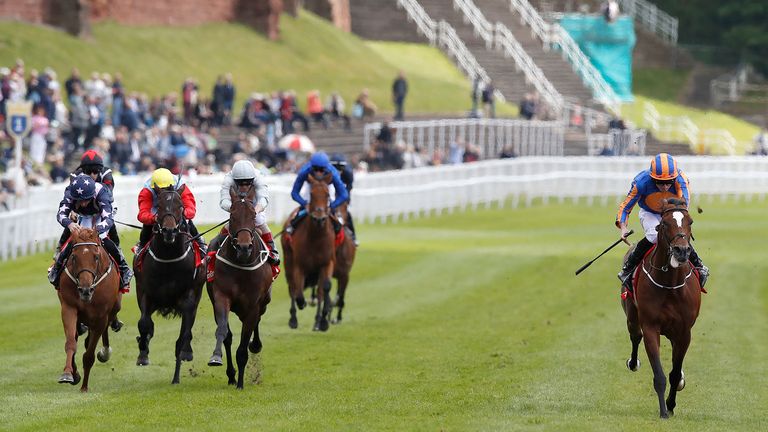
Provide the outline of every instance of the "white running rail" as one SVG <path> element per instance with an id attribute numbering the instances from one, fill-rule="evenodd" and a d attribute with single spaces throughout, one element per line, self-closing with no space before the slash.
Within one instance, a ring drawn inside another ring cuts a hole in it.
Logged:
<path id="1" fill-rule="evenodd" d="M 562 156 L 564 152 L 564 140 L 565 128 L 561 122 L 499 119 L 444 119 L 440 120 L 390 122 L 389 126 L 394 132 L 394 146 L 401 142 L 424 150 L 431 161 L 436 152 L 446 155 L 450 145 L 459 142 L 472 145 L 478 148 L 481 159 L 497 159 L 503 150 L 511 150 L 516 156 Z M 364 128 L 364 138 L 365 150 L 369 149 L 382 125 L 378 122 L 366 124 Z"/>
<path id="2" fill-rule="evenodd" d="M 646 29 L 655 34 L 665 42 L 671 45 L 676 45 L 678 40 L 678 19 L 668 14 L 653 4 L 645 0 L 618 0 L 623 12 L 631 16 Z"/>
<path id="3" fill-rule="evenodd" d="M 358 221 L 374 222 L 378 220 L 385 222 L 482 205 L 531 203 L 534 199 L 557 200 L 601 199 L 605 203 L 618 203 L 626 193 L 634 175 L 648 166 L 648 157 L 531 157 L 478 162 L 466 164 L 357 175 L 351 209 Z M 65 184 L 31 188 L 25 205 L 11 212 L 0 213 L 0 261 L 51 249 L 63 230 L 54 219 Z M 754 157 L 679 157 L 677 161 L 691 180 L 693 200 L 699 200 L 702 196 L 735 197 L 764 197 L 768 188 L 768 158 Z M 228 216 L 217 204 L 222 176 L 200 176 L 189 180 L 198 202 L 198 214 L 194 219 L 199 225 L 217 223 Z M 294 176 L 267 176 L 271 196 L 267 214 L 269 222 L 282 222 L 296 206 L 289 196 Z M 136 197 L 144 178 L 117 176 L 115 202 L 120 211 L 117 220 L 136 224 Z M 364 228 L 359 226 L 360 235 L 364 236 Z M 120 232 L 130 228 L 120 227 Z"/>

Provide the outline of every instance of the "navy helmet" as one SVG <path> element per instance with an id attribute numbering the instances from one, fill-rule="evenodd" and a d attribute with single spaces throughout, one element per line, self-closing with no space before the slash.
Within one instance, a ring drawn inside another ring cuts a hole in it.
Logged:
<path id="1" fill-rule="evenodd" d="M 340 153 L 336 153 L 331 156 L 330 160 L 333 165 L 338 168 L 339 167 L 346 167 L 347 163 L 346 159 L 344 155 Z"/>
<path id="2" fill-rule="evenodd" d="M 96 194 L 96 182 L 88 175 L 84 174 L 80 174 L 71 182 L 70 191 L 71 196 L 75 201 L 88 200 L 94 198 Z"/>
<path id="3" fill-rule="evenodd" d="M 313 168 L 322 167 L 327 167 L 330 162 L 328 156 L 325 152 L 317 152 L 312 155 L 310 159 L 310 164 Z"/>

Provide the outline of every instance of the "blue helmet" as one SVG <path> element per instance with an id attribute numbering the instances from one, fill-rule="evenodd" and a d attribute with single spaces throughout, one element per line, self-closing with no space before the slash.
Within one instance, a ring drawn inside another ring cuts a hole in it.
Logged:
<path id="1" fill-rule="evenodd" d="M 335 153 L 330 157 L 331 163 L 335 166 L 345 166 L 348 164 L 344 155 L 340 153 Z"/>
<path id="2" fill-rule="evenodd" d="M 328 156 L 325 152 L 317 152 L 312 155 L 310 159 L 310 165 L 313 167 L 327 167 L 330 162 Z"/>
<path id="3" fill-rule="evenodd" d="M 72 182 L 70 186 L 70 194 L 72 198 L 77 201 L 86 200 L 94 198 L 96 194 L 96 183 L 88 174 L 79 174 Z"/>

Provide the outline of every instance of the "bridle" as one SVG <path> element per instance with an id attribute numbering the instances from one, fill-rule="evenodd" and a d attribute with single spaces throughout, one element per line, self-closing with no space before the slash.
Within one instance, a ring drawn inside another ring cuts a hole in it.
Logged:
<path id="1" fill-rule="evenodd" d="M 167 213 L 157 220 L 154 226 L 153 230 L 156 233 L 167 233 L 170 229 L 170 234 L 175 237 L 180 232 L 180 227 L 183 217 L 177 218 L 174 214 L 172 209 L 166 208 Z M 178 192 L 174 190 L 175 191 L 162 191 L 168 194 L 174 194 L 168 195 L 167 201 L 173 200 L 173 195 L 175 195 L 181 202 L 181 197 Z M 174 223 L 173 228 L 167 228 L 163 227 L 163 223 L 167 217 L 172 218 Z M 160 192 L 157 196 L 158 204 L 159 209 Z M 169 205 L 171 203 L 166 203 L 165 206 Z M 183 205 L 181 210 L 183 213 Z"/>
<path id="2" fill-rule="evenodd" d="M 105 272 L 99 277 L 96 275 L 98 274 L 101 260 L 97 260 L 97 265 L 96 272 L 86 268 L 80 270 L 74 275 L 69 271 L 69 267 L 67 264 L 64 269 L 67 276 L 75 283 L 77 290 L 90 289 L 94 289 L 98 284 L 104 280 L 111 271 L 113 266 L 111 258 L 109 261 L 109 266 Z M 92 276 L 94 281 L 89 287 L 81 287 L 79 280 L 79 276 L 83 273 L 90 273 Z M 82 242 L 76 243 L 72 246 L 72 254 L 74 254 L 74 248 L 81 246 L 94 246 L 98 249 L 102 246 L 98 243 L 94 242 Z"/>
<path id="3" fill-rule="evenodd" d="M 684 286 L 693 273 L 693 266 L 688 263 L 689 267 L 689 271 L 683 280 L 681 284 L 673 286 L 668 286 L 660 284 L 654 280 L 650 273 L 646 268 L 644 261 L 641 265 L 643 271 L 651 282 L 651 283 L 660 288 L 675 290 Z M 667 245 L 667 252 L 670 259 L 673 255 L 673 248 L 672 243 L 675 239 L 680 238 L 686 239 L 687 235 L 683 232 L 679 232 L 669 238 L 666 233 L 666 229 L 660 229 L 659 232 L 659 237 L 662 238 Z M 668 213 L 676 211 L 684 212 L 685 214 L 689 213 L 687 209 L 682 207 L 675 207 L 666 209 L 661 212 L 662 220 L 659 225 L 663 227 L 667 226 L 663 220 L 663 216 Z M 669 260 L 660 268 L 653 265 L 653 259 L 649 259 L 648 261 L 650 268 L 663 272 L 669 271 Z M 658 249 L 658 241 L 657 246 L 652 253 L 652 257 L 654 257 Z"/>
<path id="4" fill-rule="evenodd" d="M 263 266 L 267 260 L 269 252 L 263 239 L 255 234 L 255 228 L 244 227 L 234 231 L 230 231 L 228 236 L 224 239 L 224 243 L 228 242 L 232 249 L 236 253 L 240 250 L 236 240 L 240 232 L 246 232 L 250 234 L 251 238 L 251 246 L 256 249 L 257 242 L 263 243 L 264 247 L 259 249 L 259 255 L 249 264 L 242 264 L 235 263 L 222 256 L 221 252 L 225 249 L 222 245 L 216 255 L 216 259 L 232 267 L 242 270 L 251 271 Z M 238 192 L 239 203 L 247 205 L 247 195 L 250 189 L 246 192 Z M 230 220 L 230 228 L 232 222 Z"/>

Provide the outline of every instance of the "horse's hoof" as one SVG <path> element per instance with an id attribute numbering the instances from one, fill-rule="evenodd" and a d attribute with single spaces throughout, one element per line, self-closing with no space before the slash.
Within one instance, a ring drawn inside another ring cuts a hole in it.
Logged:
<path id="1" fill-rule="evenodd" d="M 80 392 L 83 393 L 88 393 L 89 389 L 86 387 L 81 387 Z"/>
<path id="2" fill-rule="evenodd" d="M 663 413 L 661 413 L 660 416 L 661 419 L 668 419 L 669 417 L 669 413 L 667 412 Z"/>
<path id="3" fill-rule="evenodd" d="M 80 336 L 81 336 L 88 332 L 88 326 L 82 323 L 78 323 L 77 331 L 77 335 Z"/>
<path id="4" fill-rule="evenodd" d="M 103 347 L 102 349 L 98 351 L 96 356 L 99 361 L 99 362 L 104 363 L 108 361 L 111 357 L 112 352 L 112 348 L 110 347 L 106 347 L 106 351 Z"/>
<path id="5" fill-rule="evenodd" d="M 638 369 L 639 371 L 640 364 L 641 364 L 639 359 L 636 360 L 636 363 L 634 368 L 631 367 L 631 359 L 628 359 L 626 363 L 627 368 L 631 371 L 636 372 Z"/>
<path id="6" fill-rule="evenodd" d="M 322 320 L 321 321 L 319 327 L 320 331 L 326 332 L 329 328 L 329 324 L 328 320 L 324 319 Z"/>
<path id="7" fill-rule="evenodd" d="M 74 378 L 72 374 L 70 373 L 66 373 L 66 372 L 62 374 L 58 380 L 58 383 L 63 384 L 65 383 L 70 384 L 74 384 Z"/>
<path id="8" fill-rule="evenodd" d="M 181 351 L 179 355 L 179 359 L 182 361 L 186 361 L 188 362 L 193 360 L 193 352 L 189 351 Z"/>
<path id="9" fill-rule="evenodd" d="M 296 318 L 293 318 L 289 319 L 289 327 L 292 329 L 297 329 L 298 325 L 297 319 Z"/>
<path id="10" fill-rule="evenodd" d="M 73 376 L 74 378 L 74 382 L 73 380 L 72 385 L 76 385 L 81 381 L 81 377 L 79 373 L 75 372 Z"/>
<path id="11" fill-rule="evenodd" d="M 262 345 L 260 341 L 258 344 L 255 341 L 250 343 L 248 347 L 250 352 L 254 354 L 260 353 L 262 349 Z"/>
<path id="12" fill-rule="evenodd" d="M 210 358 L 208 362 L 208 366 L 222 366 L 223 364 L 222 358 L 221 355 L 217 355 L 215 354 L 210 357 Z"/>
<path id="13" fill-rule="evenodd" d="M 677 391 L 682 391 L 685 387 L 686 384 L 685 379 L 684 373 L 681 371 L 681 378 L 679 382 L 677 387 Z"/>
<path id="14" fill-rule="evenodd" d="M 179 379 L 175 378 L 174 378 L 171 383 L 172 385 L 176 385 L 180 383 Z"/>
<path id="15" fill-rule="evenodd" d="M 303 310 L 306 306 L 307 304 L 305 299 L 303 296 L 296 299 L 297 308 L 298 306 L 299 310 Z"/>
<path id="16" fill-rule="evenodd" d="M 136 365 L 139 366 L 148 366 L 150 363 L 148 356 L 141 356 L 141 355 L 137 358 Z"/>
<path id="17" fill-rule="evenodd" d="M 232 378 L 228 380 L 228 385 L 236 385 L 237 383 L 235 379 Z"/>

